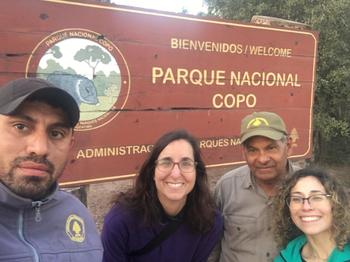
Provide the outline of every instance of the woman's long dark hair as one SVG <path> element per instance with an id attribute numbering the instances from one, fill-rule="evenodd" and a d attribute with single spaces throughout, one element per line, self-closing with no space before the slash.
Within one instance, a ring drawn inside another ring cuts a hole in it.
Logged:
<path id="1" fill-rule="evenodd" d="M 137 176 L 134 187 L 125 193 L 119 194 L 116 203 L 122 207 L 135 212 L 143 218 L 145 224 L 149 225 L 159 223 L 162 216 L 162 208 L 157 195 L 157 191 L 154 180 L 155 168 L 155 162 L 158 158 L 160 154 L 167 145 L 174 141 L 182 139 L 187 141 L 192 146 L 194 154 L 194 161 L 197 162 L 196 169 L 196 180 L 193 190 L 188 194 L 185 206 L 184 221 L 193 231 L 200 233 L 204 233 L 210 230 L 214 224 L 215 214 L 215 203 L 211 196 L 208 185 L 206 169 L 202 159 L 199 146 L 195 138 L 186 131 L 181 129 L 172 131 L 164 135 L 157 141 L 148 157 L 142 166 L 138 176 Z"/>

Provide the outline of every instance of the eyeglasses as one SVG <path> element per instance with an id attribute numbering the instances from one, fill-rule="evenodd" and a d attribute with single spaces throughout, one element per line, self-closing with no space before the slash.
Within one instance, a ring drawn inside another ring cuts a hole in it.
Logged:
<path id="1" fill-rule="evenodd" d="M 175 165 L 175 164 L 178 165 L 179 168 L 181 172 L 185 173 L 189 173 L 194 171 L 197 164 L 197 162 L 196 162 L 191 159 L 184 159 L 178 162 L 174 162 L 172 159 L 164 158 L 165 159 L 160 159 L 155 162 L 156 166 L 160 172 L 171 172 Z"/>
<path id="2" fill-rule="evenodd" d="M 330 196 L 332 195 L 320 193 L 322 194 L 315 194 L 310 196 L 306 198 L 300 197 L 302 196 L 288 196 L 286 199 L 286 204 L 291 208 L 298 208 L 304 205 L 304 201 L 306 200 L 311 207 L 314 207 L 325 202 Z"/>

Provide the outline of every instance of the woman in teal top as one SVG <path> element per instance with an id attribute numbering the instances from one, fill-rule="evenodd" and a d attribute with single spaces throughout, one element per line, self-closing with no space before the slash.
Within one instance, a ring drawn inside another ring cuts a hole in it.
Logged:
<path id="1" fill-rule="evenodd" d="M 286 261 L 289 262 L 321 262 L 325 261 L 332 262 L 341 262 L 350 261 L 350 244 L 349 240 L 350 232 L 350 214 L 348 198 L 341 185 L 337 182 L 333 176 L 324 171 L 314 168 L 306 168 L 298 171 L 284 181 L 275 200 L 275 237 L 277 242 L 282 249 L 279 254 L 274 260 L 274 262 Z"/>

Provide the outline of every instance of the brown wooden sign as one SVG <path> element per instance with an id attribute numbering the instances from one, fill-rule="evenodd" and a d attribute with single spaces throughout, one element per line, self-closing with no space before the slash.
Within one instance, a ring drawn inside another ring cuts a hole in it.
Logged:
<path id="1" fill-rule="evenodd" d="M 176 128 L 186 128 L 198 138 L 207 165 L 213 167 L 243 162 L 239 144 L 240 119 L 251 112 L 264 110 L 277 112 L 284 118 L 293 139 L 293 158 L 305 158 L 311 156 L 312 113 L 317 45 L 317 34 L 313 32 L 237 23 L 232 21 L 218 20 L 109 5 L 102 5 L 92 2 L 78 2 L 54 0 L 2 0 L 0 4 L 0 41 L 1 45 L 0 66 L 0 84 L 17 77 L 30 76 L 45 78 L 70 92 L 81 106 L 81 120 L 76 129 L 76 143 L 70 157 L 70 161 L 61 181 L 63 185 L 71 185 L 105 181 L 134 175 L 151 149 L 153 144 L 163 133 Z"/>

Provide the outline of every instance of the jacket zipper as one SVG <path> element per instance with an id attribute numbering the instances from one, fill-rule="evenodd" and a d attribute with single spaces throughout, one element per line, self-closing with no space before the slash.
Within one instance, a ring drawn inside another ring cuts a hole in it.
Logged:
<path id="1" fill-rule="evenodd" d="M 35 201 L 33 202 L 32 203 L 32 207 L 34 208 L 35 212 L 35 220 L 37 223 L 41 221 L 42 219 L 40 209 L 41 205 L 45 202 L 39 201 Z"/>
<path id="2" fill-rule="evenodd" d="M 35 248 L 25 239 L 24 234 L 24 210 L 20 210 L 18 221 L 18 228 L 19 238 L 32 250 L 34 257 L 34 261 L 36 262 L 40 262 L 38 254 Z"/>
<path id="3" fill-rule="evenodd" d="M 284 254 L 280 253 L 282 259 L 287 262 L 287 259 L 282 255 Z"/>

